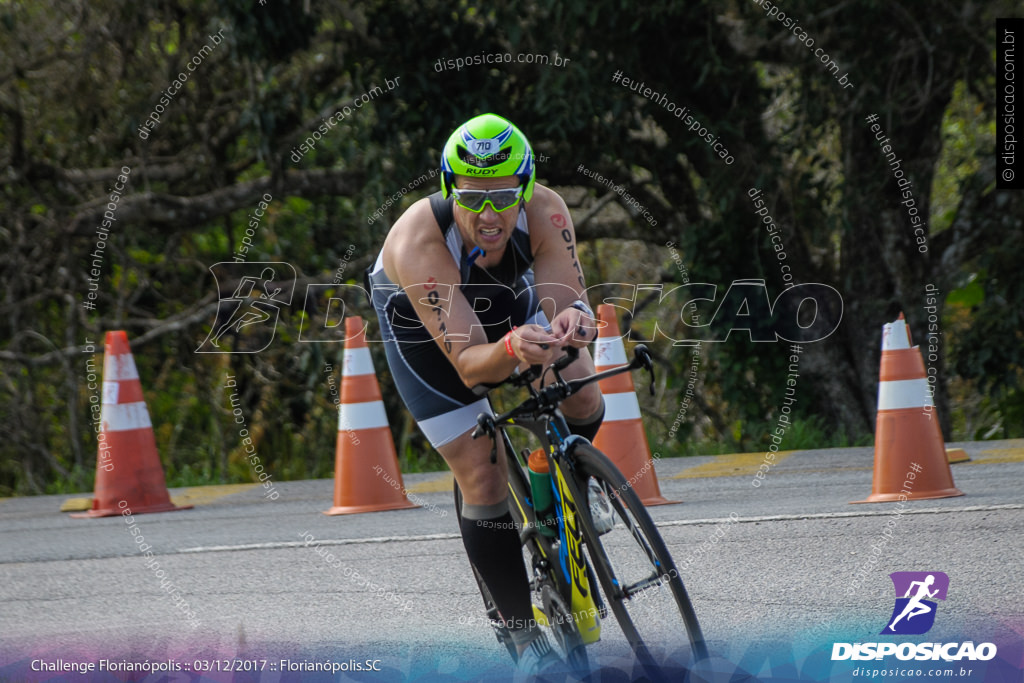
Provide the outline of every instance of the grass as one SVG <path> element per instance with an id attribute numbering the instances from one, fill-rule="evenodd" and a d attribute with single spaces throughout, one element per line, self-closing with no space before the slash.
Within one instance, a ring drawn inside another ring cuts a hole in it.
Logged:
<path id="1" fill-rule="evenodd" d="M 728 438 L 715 440 L 689 441 L 678 437 L 674 440 L 657 442 L 659 454 L 664 457 L 689 457 L 701 455 L 717 455 L 766 451 L 771 443 L 770 436 L 776 428 L 776 422 L 751 425 L 737 424 Z M 872 446 L 873 435 L 864 434 L 852 439 L 844 430 L 834 431 L 820 418 L 813 416 L 809 418 L 794 419 L 785 431 L 778 449 L 783 450 L 800 450 Z M 649 439 L 654 450 L 655 439 Z"/>

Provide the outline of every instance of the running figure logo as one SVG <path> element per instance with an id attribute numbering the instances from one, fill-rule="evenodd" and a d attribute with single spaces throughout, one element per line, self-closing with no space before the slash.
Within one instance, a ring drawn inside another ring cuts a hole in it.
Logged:
<path id="1" fill-rule="evenodd" d="M 257 262 L 251 263 L 221 262 L 209 268 L 217 283 L 219 297 L 217 314 L 209 335 L 196 350 L 197 353 L 254 353 L 264 350 L 273 341 L 281 307 L 290 305 L 294 289 L 295 271 L 291 265 L 283 262 Z"/>
<path id="2" fill-rule="evenodd" d="M 945 600 L 949 583 L 949 577 L 944 572 L 893 572 L 890 576 L 894 584 L 896 596 L 895 605 L 887 626 L 880 634 L 920 635 L 927 632 L 934 625 L 937 603 L 932 599 Z"/>

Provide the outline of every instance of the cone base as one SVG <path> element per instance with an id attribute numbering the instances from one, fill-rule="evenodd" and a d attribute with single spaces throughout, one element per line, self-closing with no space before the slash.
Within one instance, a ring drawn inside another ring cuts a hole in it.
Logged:
<path id="1" fill-rule="evenodd" d="M 389 510 L 418 508 L 419 506 L 406 500 L 401 502 L 357 505 L 334 506 L 328 510 L 321 513 L 329 516 L 370 512 L 385 511 Z"/>
<path id="2" fill-rule="evenodd" d="M 172 503 L 161 503 L 140 508 L 130 507 L 132 515 L 141 514 L 165 512 L 192 509 L 193 505 L 188 505 L 178 506 Z M 98 518 L 122 515 L 123 510 L 115 508 L 99 508 L 80 513 L 72 513 L 69 517 L 76 518 Z"/>
<path id="3" fill-rule="evenodd" d="M 680 504 L 683 501 L 669 500 L 659 495 L 641 498 L 641 502 L 647 507 L 662 505 Z"/>
<path id="4" fill-rule="evenodd" d="M 966 494 L 954 487 L 940 490 L 909 494 L 903 494 L 909 500 L 918 500 L 935 499 L 962 496 Z M 901 494 L 897 493 L 879 493 L 871 494 L 867 499 L 860 501 L 851 501 L 851 504 L 855 504 L 885 502 L 895 502 L 901 500 Z"/>

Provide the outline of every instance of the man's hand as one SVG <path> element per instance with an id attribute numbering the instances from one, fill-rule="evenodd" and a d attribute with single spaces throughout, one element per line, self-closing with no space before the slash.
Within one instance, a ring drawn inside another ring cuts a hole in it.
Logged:
<path id="1" fill-rule="evenodd" d="M 557 344 L 563 347 L 567 345 L 579 348 L 585 347 L 597 337 L 597 325 L 593 318 L 583 311 L 576 308 L 566 308 L 559 313 L 551 323 L 552 335 L 558 339 Z"/>
<path id="2" fill-rule="evenodd" d="M 530 365 L 546 365 L 554 361 L 558 355 L 557 350 L 561 346 L 557 337 L 545 331 L 543 327 L 533 324 L 520 326 L 511 332 L 510 343 L 515 356 Z"/>

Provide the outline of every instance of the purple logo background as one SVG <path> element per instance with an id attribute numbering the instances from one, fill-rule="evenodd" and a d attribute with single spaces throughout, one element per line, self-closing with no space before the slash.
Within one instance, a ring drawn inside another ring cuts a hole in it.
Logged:
<path id="1" fill-rule="evenodd" d="M 890 574 L 894 587 L 896 599 L 892 614 L 881 634 L 919 635 L 928 632 L 934 623 L 937 607 L 935 600 L 946 600 L 950 578 L 944 572 L 932 571 L 930 572 L 894 572 Z"/>
<path id="2" fill-rule="evenodd" d="M 896 596 L 901 598 L 905 596 L 912 582 L 924 582 L 930 574 L 935 577 L 934 582 L 931 587 L 932 592 L 937 589 L 938 593 L 931 599 L 946 600 L 949 583 L 949 576 L 943 572 L 935 571 L 924 571 L 922 572 L 894 572 L 889 575 L 893 582 Z"/>

